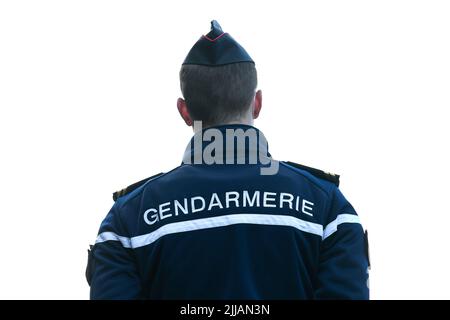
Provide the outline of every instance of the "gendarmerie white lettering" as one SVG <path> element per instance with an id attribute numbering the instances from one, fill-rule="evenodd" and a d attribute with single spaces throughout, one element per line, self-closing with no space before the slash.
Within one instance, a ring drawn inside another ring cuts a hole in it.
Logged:
<path id="1" fill-rule="evenodd" d="M 313 216 L 312 210 L 313 210 L 314 203 L 311 202 L 304 199 L 303 198 L 302 207 L 302 211 L 305 215 L 306 214 L 310 216 Z"/>
<path id="2" fill-rule="evenodd" d="M 296 211 L 300 214 L 304 214 L 312 217 L 314 213 L 314 203 L 298 195 L 284 192 L 253 191 L 243 190 L 242 192 L 234 191 L 228 191 L 220 194 L 214 193 L 207 196 L 194 196 L 189 198 L 177 199 L 158 204 L 151 208 L 146 209 L 142 215 L 146 224 L 151 225 L 166 219 L 171 220 L 170 218 L 181 215 L 194 214 L 199 214 L 216 210 L 239 208 L 248 210 L 252 208 L 271 208 Z"/>
<path id="3" fill-rule="evenodd" d="M 243 203 L 243 207 L 247 207 L 247 203 L 248 205 L 248 207 L 259 207 L 260 191 L 255 191 L 252 198 L 250 198 L 249 192 L 246 190 L 244 190 L 243 193 L 243 199 L 244 197 Z"/>
<path id="4" fill-rule="evenodd" d="M 158 210 L 157 210 L 153 208 L 149 208 L 151 209 L 147 209 L 144 213 L 144 219 L 147 224 L 151 225 L 158 221 Z M 149 215 L 150 213 L 155 213 L 149 217 Z"/>
<path id="5" fill-rule="evenodd" d="M 217 193 L 213 193 L 211 197 L 211 200 L 208 207 L 208 211 L 211 211 L 212 208 L 217 206 L 218 207 L 221 209 L 223 209 L 223 206 L 219 198 Z"/>

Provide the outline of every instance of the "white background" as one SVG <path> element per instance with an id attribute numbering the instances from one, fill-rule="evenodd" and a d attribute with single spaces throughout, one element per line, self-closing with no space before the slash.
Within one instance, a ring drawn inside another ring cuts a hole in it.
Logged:
<path id="1" fill-rule="evenodd" d="M 449 198 L 449 174 L 450 40 L 450 7 L 448 1 L 269 1 L 95 1 L 0 1 L 0 249 L 0 299 L 87 299 L 89 289 L 84 277 L 88 244 L 94 241 L 101 221 L 112 205 L 111 193 L 147 176 L 176 167 L 192 134 L 177 115 L 176 100 L 179 95 L 178 70 L 187 52 L 198 38 L 209 31 L 210 20 L 215 19 L 246 48 L 256 62 L 263 96 L 263 111 L 255 124 L 266 134 L 274 158 L 290 160 L 341 174 L 341 189 L 357 210 L 370 235 L 372 267 L 371 276 L 371 298 L 376 299 L 450 299 L 450 262 L 447 233 L 450 221 Z"/>

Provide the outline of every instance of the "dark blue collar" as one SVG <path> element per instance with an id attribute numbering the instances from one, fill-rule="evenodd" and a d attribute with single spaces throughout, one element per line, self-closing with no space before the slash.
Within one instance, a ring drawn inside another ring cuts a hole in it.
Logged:
<path id="1" fill-rule="evenodd" d="M 263 133 L 253 126 L 241 124 L 228 124 L 205 128 L 194 135 L 186 148 L 183 158 L 183 163 L 188 164 L 256 164 L 267 163 L 267 159 L 272 159 L 268 151 L 268 143 Z"/>

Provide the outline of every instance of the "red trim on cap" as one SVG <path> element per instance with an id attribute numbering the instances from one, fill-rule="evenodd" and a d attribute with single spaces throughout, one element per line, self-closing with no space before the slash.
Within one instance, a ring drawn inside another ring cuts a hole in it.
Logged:
<path id="1" fill-rule="evenodd" d="M 213 39 L 210 38 L 205 35 L 203 35 L 203 37 L 212 42 L 216 41 L 217 40 L 226 34 L 227 33 L 222 33 L 222 34 Z"/>

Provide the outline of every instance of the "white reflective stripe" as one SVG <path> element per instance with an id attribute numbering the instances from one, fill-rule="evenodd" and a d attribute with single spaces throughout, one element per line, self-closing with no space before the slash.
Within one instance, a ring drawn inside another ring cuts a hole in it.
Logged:
<path id="1" fill-rule="evenodd" d="M 335 232 L 337 231 L 338 224 L 339 225 L 345 223 L 356 223 L 361 224 L 359 216 L 352 214 L 341 214 L 337 216 L 337 218 L 326 226 L 323 235 L 323 240 L 324 240 Z"/>
<path id="2" fill-rule="evenodd" d="M 301 220 L 292 216 L 260 214 L 234 214 L 208 218 L 198 219 L 174 223 L 165 225 L 150 233 L 143 235 L 131 238 L 131 242 L 132 248 L 136 248 L 148 245 L 156 241 L 163 236 L 170 234 L 204 229 L 213 228 L 238 224 L 252 224 L 269 225 L 290 226 L 298 229 L 302 231 L 322 236 L 323 232 L 323 227 L 318 224 Z"/>
<path id="3" fill-rule="evenodd" d="M 121 237 L 109 232 L 104 232 L 108 235 L 103 236 L 103 233 L 99 235 L 96 243 L 110 240 L 119 241 L 127 248 L 137 248 L 148 245 L 156 241 L 165 235 L 190 231 L 227 226 L 237 224 L 252 224 L 267 225 L 290 226 L 302 231 L 323 237 L 323 226 L 318 224 L 302 220 L 291 216 L 283 215 L 253 214 L 232 214 L 229 215 L 207 218 L 178 222 L 165 225 L 150 233 L 130 238 Z"/>
<path id="4" fill-rule="evenodd" d="M 97 238 L 95 243 L 101 243 L 107 241 L 120 241 L 124 247 L 129 248 L 131 248 L 131 239 L 126 237 L 120 236 L 112 232 L 104 232 L 100 234 L 99 234 Z"/>

